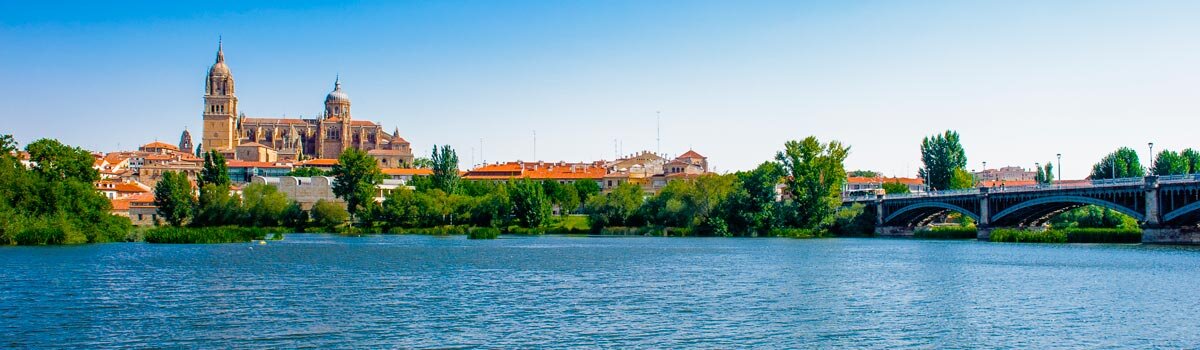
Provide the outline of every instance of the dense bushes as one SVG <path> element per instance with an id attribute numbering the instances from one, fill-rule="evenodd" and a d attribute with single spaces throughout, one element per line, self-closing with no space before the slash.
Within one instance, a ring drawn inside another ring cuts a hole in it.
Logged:
<path id="1" fill-rule="evenodd" d="M 496 239 L 500 234 L 500 230 L 495 228 L 489 227 L 478 227 L 470 230 L 468 234 L 468 239 Z"/>
<path id="2" fill-rule="evenodd" d="M 1020 242 L 1043 243 L 1140 243 L 1142 234 L 1138 229 L 1113 229 L 1091 228 L 1068 228 L 1066 229 L 1028 230 L 1010 229 L 996 229 L 992 231 L 990 240 L 994 242 Z"/>
<path id="3" fill-rule="evenodd" d="M 990 241 L 995 242 L 1015 242 L 1038 243 L 1067 243 L 1067 236 L 1065 232 L 1060 230 L 1031 230 L 1009 229 L 993 229 L 990 234 Z"/>
<path id="4" fill-rule="evenodd" d="M 145 234 L 145 241 L 149 243 L 200 243 L 204 244 L 219 243 L 230 243 L 247 242 L 266 239 L 268 235 L 281 235 L 286 230 L 277 228 L 273 229 L 265 228 L 228 226 L 226 227 L 159 227 L 148 230 Z"/>
<path id="5" fill-rule="evenodd" d="M 111 205 L 110 201 L 94 189 L 93 183 L 99 179 L 99 173 L 92 168 L 93 158 L 90 153 L 79 148 L 64 145 L 54 140 L 42 139 L 25 146 L 33 165 L 27 169 L 15 156 L 16 144 L 10 135 L 0 135 L 0 244 L 16 244 L 27 245 L 93 243 L 127 240 L 132 228 L 129 218 L 110 215 Z"/>

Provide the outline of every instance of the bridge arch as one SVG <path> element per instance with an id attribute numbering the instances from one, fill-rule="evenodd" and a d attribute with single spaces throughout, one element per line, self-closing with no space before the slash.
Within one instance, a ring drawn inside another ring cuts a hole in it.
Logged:
<path id="1" fill-rule="evenodd" d="M 1178 208 L 1163 215 L 1163 223 L 1177 223 L 1183 219 L 1192 218 L 1192 220 L 1186 220 L 1190 223 L 1194 222 L 1197 217 L 1200 217 L 1200 202 L 1194 202 Z"/>
<path id="2" fill-rule="evenodd" d="M 919 202 L 908 205 L 888 215 L 883 221 L 885 225 L 895 224 L 896 219 L 908 216 L 926 217 L 937 213 L 946 210 L 957 212 L 967 216 L 978 222 L 980 221 L 979 215 L 967 209 L 957 205 L 936 201 L 931 201 L 927 202 Z M 906 224 L 911 223 L 912 219 L 907 221 Z M 934 209 L 934 212 L 929 212 L 929 209 Z"/>
<path id="3" fill-rule="evenodd" d="M 1021 221 L 1038 216 L 1045 216 L 1083 205 L 1095 205 L 1118 211 L 1123 214 L 1133 217 L 1139 221 L 1145 221 L 1145 215 L 1130 208 L 1106 200 L 1074 195 L 1065 195 L 1063 196 L 1054 196 L 1031 199 L 1009 207 L 991 216 L 989 222 L 994 225 L 1000 226 L 1006 222 Z"/>

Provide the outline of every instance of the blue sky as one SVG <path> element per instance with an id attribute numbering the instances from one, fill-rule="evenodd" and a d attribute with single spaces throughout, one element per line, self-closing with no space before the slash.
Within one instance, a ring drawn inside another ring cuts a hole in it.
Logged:
<path id="1" fill-rule="evenodd" d="M 1146 152 L 1146 142 L 1156 142 L 1156 149 L 1200 147 L 1195 132 L 1200 111 L 1200 2 L 1110 1 L 450 1 L 273 2 L 165 1 L 104 4 L 99 2 L 53 3 L 27 1 L 0 3 L 0 77 L 1 133 L 13 133 L 22 143 L 46 136 L 97 150 L 129 149 L 156 139 L 175 142 L 184 126 L 196 131 L 201 125 L 203 79 L 222 35 L 243 112 L 252 117 L 316 115 L 337 74 L 352 99 L 355 117 L 398 128 L 422 155 L 435 143 L 455 146 L 465 166 L 478 156 L 481 137 L 487 161 L 532 160 L 536 129 L 538 159 L 575 161 L 613 158 L 616 139 L 625 153 L 655 149 L 655 111 L 662 111 L 662 153 L 678 154 L 692 148 L 707 156 L 719 171 L 747 169 L 773 156 L 785 141 L 812 135 L 852 145 L 848 166 L 911 176 L 919 166 L 919 138 L 948 128 L 960 131 L 973 169 L 981 164 L 1031 166 L 1062 153 L 1066 178 L 1085 177 L 1092 163 L 1119 145 Z"/>

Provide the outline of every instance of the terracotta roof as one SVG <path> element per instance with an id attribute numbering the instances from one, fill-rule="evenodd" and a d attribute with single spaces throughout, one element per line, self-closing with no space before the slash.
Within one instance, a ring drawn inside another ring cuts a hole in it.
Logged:
<path id="1" fill-rule="evenodd" d="M 602 179 L 607 171 L 602 167 L 589 163 L 568 163 L 564 162 L 550 163 L 541 162 L 531 163 L 508 162 L 504 163 L 486 165 L 469 171 L 462 178 L 470 180 L 496 180 L 514 178 L 528 178 L 538 180 L 547 180 Z"/>
<path id="2" fill-rule="evenodd" d="M 403 175 L 420 176 L 432 175 L 433 172 L 432 169 L 414 169 L 392 168 L 382 169 L 383 174 L 391 176 L 401 176 Z"/>
<path id="3" fill-rule="evenodd" d="M 154 194 L 147 192 L 144 193 L 137 194 L 124 198 L 130 202 L 130 207 L 155 207 L 154 202 Z"/>
<path id="4" fill-rule="evenodd" d="M 111 200 L 112 211 L 128 211 L 130 207 L 130 203 L 129 199 L 124 198 L 120 199 L 115 199 Z"/>
<path id="5" fill-rule="evenodd" d="M 158 141 L 157 141 L 146 144 L 141 147 L 144 148 L 164 148 L 178 151 L 179 149 L 177 146 Z"/>
<path id="6" fill-rule="evenodd" d="M 95 184 L 96 190 L 109 190 L 118 192 L 131 193 L 150 192 L 150 189 L 139 184 L 131 182 L 100 181 L 99 181 Z"/>
<path id="7" fill-rule="evenodd" d="M 375 126 L 376 124 L 370 121 L 362 120 L 352 120 L 350 125 L 357 126 Z"/>
<path id="8" fill-rule="evenodd" d="M 707 158 L 699 154 L 693 150 L 690 150 L 685 153 L 677 157 L 677 159 L 684 158 L 688 158 L 702 159 Z"/>
<path id="9" fill-rule="evenodd" d="M 247 143 L 242 143 L 237 146 L 240 147 L 251 147 L 268 148 L 268 147 L 260 143 L 254 142 L 245 142 Z"/>
<path id="10" fill-rule="evenodd" d="M 897 182 L 909 185 L 915 185 L 924 184 L 923 180 L 918 178 L 884 177 L 847 177 L 847 183 L 852 184 L 886 183 L 893 183 Z"/>
<path id="11" fill-rule="evenodd" d="M 227 167 L 232 168 L 247 168 L 251 167 L 264 168 L 291 168 L 290 165 L 271 162 L 260 162 L 250 161 L 232 160 L 228 160 L 226 163 Z"/>
<path id="12" fill-rule="evenodd" d="M 368 155 L 402 155 L 403 153 L 402 151 L 398 150 L 373 149 L 368 151 Z"/>
<path id="13" fill-rule="evenodd" d="M 330 166 L 338 164 L 338 159 L 332 159 L 326 158 L 324 159 L 313 159 L 301 162 L 302 165 L 319 166 Z"/>

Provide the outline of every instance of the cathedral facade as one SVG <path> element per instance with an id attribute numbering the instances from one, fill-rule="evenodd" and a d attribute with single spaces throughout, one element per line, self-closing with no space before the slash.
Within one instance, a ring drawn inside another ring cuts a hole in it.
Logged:
<path id="1" fill-rule="evenodd" d="M 410 143 L 399 135 L 398 128 L 389 134 L 379 124 L 365 120 L 356 120 L 352 117 L 350 99 L 343 90 L 339 79 L 335 79 L 333 90 L 325 98 L 323 112 L 315 119 L 291 118 L 251 118 L 240 112 L 232 74 L 225 62 L 223 47 L 219 45 L 216 61 L 208 71 L 205 85 L 202 140 L 200 146 L 201 151 L 217 150 L 231 159 L 237 159 L 237 149 L 247 147 L 265 148 L 277 153 L 278 160 L 298 160 L 328 158 L 337 158 L 345 149 L 354 148 L 365 151 L 380 162 L 381 166 L 388 168 L 407 167 L 412 164 L 413 156 Z"/>

